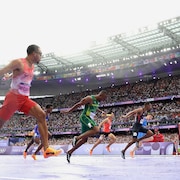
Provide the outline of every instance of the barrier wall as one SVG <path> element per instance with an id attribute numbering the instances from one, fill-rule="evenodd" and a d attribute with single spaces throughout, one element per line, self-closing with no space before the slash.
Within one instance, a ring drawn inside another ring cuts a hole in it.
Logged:
<path id="1" fill-rule="evenodd" d="M 143 143 L 142 147 L 141 147 L 137 150 L 135 154 L 138 155 L 172 155 L 173 153 L 173 143 L 171 142 L 151 142 L 149 143 Z M 107 144 L 101 144 L 96 147 L 93 152 L 94 155 L 120 155 L 121 150 L 127 145 L 127 143 L 117 144 L 118 143 L 111 145 L 111 152 L 109 153 L 106 149 Z M 24 150 L 25 150 L 26 146 L 0 146 L 0 155 L 22 155 Z M 93 144 L 84 144 L 78 149 L 74 152 L 74 154 L 79 155 L 89 155 L 89 152 Z M 67 150 L 71 148 L 73 146 L 69 145 L 54 145 L 56 146 L 52 146 L 56 149 L 62 149 L 62 154 L 65 154 Z M 33 146 L 29 149 L 28 154 L 31 154 L 36 150 L 37 146 Z M 135 145 L 132 145 L 126 152 L 129 156 L 130 150 L 132 150 L 133 149 Z M 40 151 L 39 155 L 41 153 Z"/>

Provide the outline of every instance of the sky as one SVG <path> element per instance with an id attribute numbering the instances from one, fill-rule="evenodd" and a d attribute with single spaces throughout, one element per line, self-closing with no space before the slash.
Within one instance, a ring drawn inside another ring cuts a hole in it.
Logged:
<path id="1" fill-rule="evenodd" d="M 36 44 L 40 46 L 43 54 L 54 52 L 57 56 L 62 56 L 83 50 L 88 48 L 94 41 L 98 42 L 114 35 L 130 31 L 168 19 L 176 17 L 180 15 L 180 0 L 1 0 L 0 5 L 0 65 L 6 65 L 9 61 L 26 56 L 26 50 L 29 44 Z"/>

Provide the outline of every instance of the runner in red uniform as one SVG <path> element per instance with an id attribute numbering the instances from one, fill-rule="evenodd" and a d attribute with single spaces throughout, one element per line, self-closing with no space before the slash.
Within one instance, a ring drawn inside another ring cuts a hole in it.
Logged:
<path id="1" fill-rule="evenodd" d="M 112 133 L 111 132 L 111 127 L 112 121 L 114 117 L 114 115 L 111 111 L 110 113 L 106 114 L 106 118 L 99 124 L 99 128 L 100 130 L 103 125 L 103 131 L 99 134 L 101 134 L 99 138 L 91 149 L 90 151 L 90 155 L 92 155 L 94 148 L 100 144 L 103 140 L 104 138 L 108 137 L 110 141 L 109 140 L 109 144 L 106 147 L 107 151 L 110 152 L 111 150 L 110 151 L 110 146 L 114 143 L 115 143 L 116 139 L 115 135 Z"/>
<path id="2" fill-rule="evenodd" d="M 13 115 L 15 111 L 20 111 L 25 113 L 36 118 L 39 129 L 39 131 L 41 135 L 41 141 L 43 145 L 44 149 L 44 158 L 48 158 L 50 156 L 57 156 L 60 152 L 60 151 L 50 148 L 48 142 L 48 131 L 46 122 L 45 117 L 45 113 L 39 105 L 35 102 L 29 98 L 31 83 L 33 78 L 34 64 L 38 64 L 40 62 L 42 54 L 40 47 L 36 45 L 30 45 L 27 49 L 27 57 L 25 58 L 12 60 L 10 63 L 0 70 L 0 76 L 2 76 L 7 73 L 12 73 L 12 78 L 11 87 L 9 91 L 6 95 L 4 102 L 1 108 L 0 109 L 0 128 L 2 128 L 5 122 L 10 119 Z"/>

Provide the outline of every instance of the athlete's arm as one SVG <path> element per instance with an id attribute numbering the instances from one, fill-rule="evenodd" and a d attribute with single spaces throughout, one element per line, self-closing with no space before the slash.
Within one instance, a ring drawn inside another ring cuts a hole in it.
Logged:
<path id="1" fill-rule="evenodd" d="M 104 119 L 99 125 L 99 129 L 100 128 L 102 127 L 104 123 L 108 121 L 108 118 Z"/>
<path id="2" fill-rule="evenodd" d="M 10 62 L 10 63 L 1 69 L 0 70 L 0 76 L 1 76 L 7 73 L 12 72 L 16 70 L 21 70 L 22 69 L 22 65 L 20 59 L 17 59 Z"/>
<path id="3" fill-rule="evenodd" d="M 107 114 L 102 110 L 98 108 L 97 107 L 97 111 L 101 112 L 102 116 Z"/>
<path id="4" fill-rule="evenodd" d="M 141 114 L 142 112 L 142 108 L 138 108 L 136 109 L 135 109 L 131 111 L 125 115 L 122 116 L 122 118 L 128 118 L 136 114 Z"/>
<path id="5" fill-rule="evenodd" d="M 73 111 L 84 105 L 88 104 L 92 104 L 92 100 L 91 96 L 88 96 L 84 98 L 80 101 L 70 108 L 63 110 L 60 111 L 63 113 L 68 113 Z"/>
<path id="6" fill-rule="evenodd" d="M 104 117 L 108 114 L 104 111 L 98 108 L 97 107 L 97 111 L 101 112 L 101 116 Z"/>

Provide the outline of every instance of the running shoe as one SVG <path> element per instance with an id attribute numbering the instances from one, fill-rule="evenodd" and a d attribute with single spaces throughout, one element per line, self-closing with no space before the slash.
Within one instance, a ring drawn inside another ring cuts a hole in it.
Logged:
<path id="1" fill-rule="evenodd" d="M 23 154 L 24 159 L 26 159 L 27 154 L 28 153 L 24 151 Z"/>
<path id="2" fill-rule="evenodd" d="M 62 153 L 62 150 L 56 150 L 52 148 L 48 147 L 44 152 L 43 154 L 45 159 L 46 158 L 53 156 L 57 156 Z"/>
<path id="3" fill-rule="evenodd" d="M 32 158 L 35 160 L 37 160 L 37 159 L 35 154 L 32 154 Z"/>
<path id="4" fill-rule="evenodd" d="M 125 152 L 121 151 L 121 156 L 124 160 L 125 158 Z"/>
<path id="5" fill-rule="evenodd" d="M 134 157 L 134 151 L 130 151 L 130 155 L 133 159 Z"/>
<path id="6" fill-rule="evenodd" d="M 92 155 L 93 151 L 94 150 L 90 150 L 89 154 Z"/>
<path id="7" fill-rule="evenodd" d="M 77 136 L 74 136 L 73 139 L 72 144 L 73 148 L 76 144 L 78 140 L 77 141 Z"/>
<path id="8" fill-rule="evenodd" d="M 111 152 L 111 151 L 109 146 L 106 146 L 107 151 L 110 152 Z"/>
<path id="9" fill-rule="evenodd" d="M 68 163 L 70 163 L 70 160 L 71 154 L 67 152 L 66 155 Z"/>

